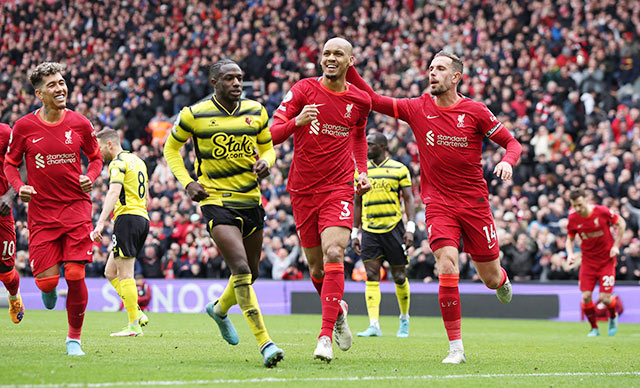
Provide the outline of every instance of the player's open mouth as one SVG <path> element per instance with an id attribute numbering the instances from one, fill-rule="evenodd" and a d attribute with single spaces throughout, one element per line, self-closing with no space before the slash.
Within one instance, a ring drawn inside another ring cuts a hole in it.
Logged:
<path id="1" fill-rule="evenodd" d="M 64 101 L 66 96 L 63 94 L 61 95 L 56 96 L 53 98 L 57 101 Z"/>
<path id="2" fill-rule="evenodd" d="M 328 69 L 335 70 L 339 67 L 336 65 L 330 64 L 332 65 L 326 65 L 327 70 Z"/>
<path id="3" fill-rule="evenodd" d="M 234 90 L 230 91 L 230 94 L 235 95 L 241 95 L 242 93 L 242 91 L 240 90 Z"/>

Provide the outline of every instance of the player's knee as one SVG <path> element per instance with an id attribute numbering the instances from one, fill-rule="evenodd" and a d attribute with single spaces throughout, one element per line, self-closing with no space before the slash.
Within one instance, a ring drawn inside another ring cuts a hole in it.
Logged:
<path id="1" fill-rule="evenodd" d="M 84 279 L 85 277 L 85 265 L 83 264 L 73 262 L 69 262 L 65 264 L 65 278 L 72 281 Z"/>
<path id="2" fill-rule="evenodd" d="M 366 273 L 367 277 L 367 281 L 379 281 L 380 279 L 380 273 L 379 271 L 367 270 Z"/>
<path id="3" fill-rule="evenodd" d="M 605 295 L 599 295 L 599 301 L 605 304 L 605 305 L 609 305 L 611 302 L 611 295 L 609 294 Z"/>
<path id="4" fill-rule="evenodd" d="M 440 274 L 457 274 L 458 272 L 457 266 L 456 266 L 452 260 L 445 259 L 441 259 L 437 264 L 438 270 Z"/>
<path id="5" fill-rule="evenodd" d="M 331 263 L 337 263 L 342 262 L 344 253 L 344 248 L 341 247 L 337 245 L 333 245 L 329 247 L 328 246 L 326 253 L 325 261 Z"/>
<path id="6" fill-rule="evenodd" d="M 40 278 L 36 277 L 35 280 L 36 285 L 42 292 L 47 293 L 48 293 L 54 290 L 57 286 L 60 276 L 61 275 L 55 275 L 53 276 Z"/>
<path id="7" fill-rule="evenodd" d="M 406 277 L 404 273 L 403 272 L 401 273 L 394 273 L 393 276 L 394 282 L 399 285 L 400 285 L 404 284 Z"/>
<path id="8" fill-rule="evenodd" d="M 251 274 L 253 280 L 253 274 L 248 264 L 243 263 L 243 264 L 236 265 L 232 270 L 233 275 Z"/>

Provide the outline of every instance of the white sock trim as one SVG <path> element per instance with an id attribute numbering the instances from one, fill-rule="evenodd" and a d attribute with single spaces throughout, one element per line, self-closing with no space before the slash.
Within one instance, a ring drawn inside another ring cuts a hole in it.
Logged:
<path id="1" fill-rule="evenodd" d="M 79 343 L 80 344 L 81 344 L 81 340 L 79 339 L 73 339 L 69 337 L 66 337 L 66 339 L 65 343 L 67 343 L 71 341 L 74 341 Z"/>
<path id="2" fill-rule="evenodd" d="M 450 346 L 450 350 L 456 350 L 458 349 L 464 351 L 464 349 L 463 344 L 461 339 L 457 340 L 449 341 Z"/>

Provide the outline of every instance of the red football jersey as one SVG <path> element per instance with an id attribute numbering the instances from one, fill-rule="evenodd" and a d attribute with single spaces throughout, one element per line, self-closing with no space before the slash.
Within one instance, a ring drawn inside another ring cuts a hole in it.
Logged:
<path id="1" fill-rule="evenodd" d="M 483 176 L 481 157 L 483 137 L 489 138 L 502 129 L 502 125 L 484 104 L 464 97 L 449 107 L 437 107 L 433 96 L 425 94 L 420 97 L 411 99 L 394 99 L 397 103 L 397 117 L 407 122 L 414 133 L 418 147 L 421 165 L 429 168 L 421 168 L 421 196 L 425 204 L 434 201 L 450 206 L 475 207 L 488 200 L 488 188 Z"/>
<path id="2" fill-rule="evenodd" d="M 286 121 L 296 117 L 305 105 L 317 104 L 319 113 L 316 119 L 307 125 L 297 128 L 294 133 L 294 155 L 288 179 L 287 189 L 292 192 L 317 193 L 331 191 L 338 186 L 354 183 L 355 164 L 350 135 L 357 129 L 364 129 L 371 106 L 371 99 L 368 94 L 352 85 L 347 83 L 347 90 L 339 94 L 326 88 L 318 77 L 303 79 L 296 83 L 286 95 L 274 115 Z"/>
<path id="3" fill-rule="evenodd" d="M 4 156 L 7 150 L 11 134 L 11 127 L 6 124 L 0 123 L 0 166 L 4 165 Z M 9 184 L 4 172 L 3 168 L 0 168 L 0 195 L 5 194 L 9 188 Z"/>
<path id="4" fill-rule="evenodd" d="M 71 225 L 91 220 L 91 200 L 89 194 L 82 191 L 79 184 L 79 177 L 82 173 L 81 158 L 81 149 L 90 159 L 100 152 L 93 127 L 86 117 L 67 108 L 59 122 L 52 124 L 41 119 L 39 109 L 17 120 L 14 125 L 8 151 L 5 156 L 6 160 L 13 165 L 19 165 L 25 157 L 29 185 L 33 186 L 36 192 L 29 203 L 28 216 L 29 227 L 36 226 L 54 227 L 58 225 Z"/>
<path id="5" fill-rule="evenodd" d="M 568 217 L 568 235 L 572 238 L 579 234 L 581 241 L 582 263 L 599 265 L 616 259 L 610 257 L 609 254 L 614 242 L 610 227 L 617 222 L 619 216 L 606 207 L 601 205 L 595 205 L 590 215 L 586 217 L 583 217 L 571 209 Z"/>

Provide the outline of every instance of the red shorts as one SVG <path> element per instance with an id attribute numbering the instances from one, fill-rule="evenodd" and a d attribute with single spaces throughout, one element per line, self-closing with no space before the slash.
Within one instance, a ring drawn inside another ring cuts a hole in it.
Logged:
<path id="1" fill-rule="evenodd" d="M 615 276 L 616 260 L 611 260 L 602 264 L 590 265 L 589 264 L 585 265 L 584 258 L 579 271 L 579 286 L 581 291 L 593 291 L 596 284 L 599 284 L 599 291 L 602 293 L 612 293 L 615 283 Z"/>
<path id="2" fill-rule="evenodd" d="M 321 245 L 321 240 L 320 235 L 324 229 L 328 227 L 339 226 L 345 227 L 350 230 L 353 225 L 353 210 L 354 190 L 351 186 L 346 188 L 323 193 L 309 194 L 291 193 L 291 199 L 295 223 L 302 247 L 309 248 Z"/>
<path id="3" fill-rule="evenodd" d="M 15 229 L 15 224 L 12 216 L 10 217 L 4 217 L 0 218 L 0 262 L 6 266 L 10 267 L 15 264 L 16 238 Z"/>
<path id="4" fill-rule="evenodd" d="M 43 228 L 34 228 L 30 230 L 29 249 L 29 256 L 30 264 L 34 276 L 55 265 L 61 262 L 68 261 L 82 261 L 91 262 L 93 257 L 92 250 L 92 242 L 89 235 L 93 228 L 91 221 L 86 221 L 85 223 L 77 224 L 71 227 Z"/>
<path id="5" fill-rule="evenodd" d="M 470 254 L 473 260 L 479 262 L 488 262 L 499 258 L 499 249 L 494 221 L 489 205 L 473 208 L 452 207 L 431 202 L 426 207 L 425 214 L 429 243 L 433 251 L 446 246 L 451 246 L 460 249 L 460 238 L 462 237 L 464 252 Z"/>

